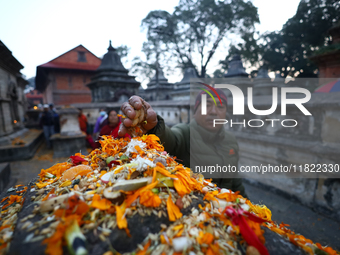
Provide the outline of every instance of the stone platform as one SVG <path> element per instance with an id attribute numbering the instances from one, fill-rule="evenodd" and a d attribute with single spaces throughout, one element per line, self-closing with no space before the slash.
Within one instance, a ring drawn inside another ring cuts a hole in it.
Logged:
<path id="1" fill-rule="evenodd" d="M 17 160 L 29 159 L 33 157 L 40 144 L 43 142 L 43 130 L 31 129 L 23 133 L 15 138 L 18 143 L 14 144 L 15 143 L 0 146 L 0 162 L 14 161 Z"/>

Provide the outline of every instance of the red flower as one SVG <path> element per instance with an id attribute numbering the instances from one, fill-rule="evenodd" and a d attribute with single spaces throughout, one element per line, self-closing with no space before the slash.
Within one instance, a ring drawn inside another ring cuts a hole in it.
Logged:
<path id="1" fill-rule="evenodd" d="M 251 213 L 248 212 L 241 209 L 235 209 L 231 206 L 225 208 L 225 214 L 229 217 L 230 217 L 232 222 L 234 225 L 238 225 L 240 229 L 240 232 L 243 237 L 248 244 L 248 245 L 253 246 L 258 250 L 261 255 L 269 255 L 268 251 L 264 245 L 261 242 L 254 232 L 247 223 L 246 219 L 244 218 L 246 217 L 250 220 L 257 223 L 262 223 L 267 221 L 265 220 L 264 220 Z"/>
<path id="2" fill-rule="evenodd" d="M 120 165 L 121 163 L 122 162 L 117 160 L 113 160 L 109 162 L 111 163 L 108 164 L 109 169 L 110 168 L 115 165 Z"/>
<path id="3" fill-rule="evenodd" d="M 71 159 L 73 164 L 76 165 L 81 164 L 81 162 L 88 161 L 79 156 L 70 156 Z"/>

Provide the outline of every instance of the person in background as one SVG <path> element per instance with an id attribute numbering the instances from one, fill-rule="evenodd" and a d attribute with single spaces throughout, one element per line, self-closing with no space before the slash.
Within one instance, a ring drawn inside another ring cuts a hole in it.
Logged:
<path id="1" fill-rule="evenodd" d="M 81 109 L 79 109 L 79 113 L 78 118 L 79 124 L 81 131 L 85 133 L 86 135 L 87 131 L 87 119 L 85 115 L 83 114 L 83 110 Z"/>
<path id="2" fill-rule="evenodd" d="M 78 118 L 80 128 L 83 133 L 85 133 L 86 137 L 85 136 L 86 141 L 88 144 L 92 149 L 96 148 L 96 145 L 94 141 L 93 140 L 91 133 L 88 132 L 88 125 L 87 117 L 83 114 L 83 110 L 81 109 L 79 109 L 79 113 Z"/>
<path id="3" fill-rule="evenodd" d="M 54 127 L 54 133 L 60 133 L 60 125 L 59 116 L 55 109 L 54 110 L 54 106 L 55 105 L 51 104 L 50 103 L 49 108 L 53 115 Z"/>
<path id="4" fill-rule="evenodd" d="M 88 120 L 87 125 L 87 134 L 92 134 L 93 132 L 94 126 L 91 122 L 90 119 L 91 121 L 91 115 L 89 112 L 86 117 L 87 117 L 87 122 Z"/>
<path id="5" fill-rule="evenodd" d="M 108 113 L 108 119 L 107 117 L 108 122 L 109 123 L 101 128 L 99 136 L 108 135 L 110 135 L 114 137 L 115 138 L 125 137 L 129 137 L 131 136 L 127 133 L 123 135 L 125 136 L 119 136 L 118 133 L 121 122 L 120 116 L 119 118 L 117 115 L 117 111 L 115 110 L 109 110 Z M 99 142 L 97 142 L 97 148 L 101 146 L 100 145 Z M 99 137 L 98 137 L 98 140 L 101 138 Z"/>
<path id="6" fill-rule="evenodd" d="M 101 108 L 99 112 L 100 116 L 97 118 L 93 132 L 93 134 L 94 138 L 98 137 L 98 135 L 100 131 L 101 128 L 100 127 L 101 123 L 107 118 L 107 114 L 104 108 Z"/>
<path id="7" fill-rule="evenodd" d="M 54 134 L 54 120 L 52 111 L 49 109 L 49 105 L 47 104 L 46 103 L 43 107 L 43 111 L 40 117 L 40 121 L 39 119 L 40 125 L 43 129 L 44 135 L 46 140 L 47 148 L 50 149 L 52 148 L 50 137 L 51 136 Z"/>

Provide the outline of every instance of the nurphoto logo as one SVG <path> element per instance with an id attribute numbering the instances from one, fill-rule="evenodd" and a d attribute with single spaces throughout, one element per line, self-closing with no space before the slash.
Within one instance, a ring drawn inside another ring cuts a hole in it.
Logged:
<path id="1" fill-rule="evenodd" d="M 199 88 L 207 93 L 201 93 L 201 115 L 207 115 L 207 94 L 211 97 L 216 107 L 217 105 L 216 96 L 222 106 L 222 101 L 216 89 L 228 89 L 231 93 L 233 100 L 233 115 L 245 115 L 245 99 L 242 90 L 237 86 L 229 84 L 216 84 L 214 88 L 213 86 L 200 82 L 198 82 L 207 88 Z M 283 87 L 281 90 L 281 116 L 286 116 L 287 112 L 286 108 L 288 104 L 295 105 L 305 116 L 312 115 L 305 107 L 303 104 L 308 102 L 311 98 L 311 94 L 310 91 L 304 88 L 296 87 Z M 253 101 L 253 87 L 247 87 L 247 104 L 249 111 L 255 115 L 263 116 L 267 116 L 274 113 L 276 111 L 278 104 L 278 87 L 272 87 L 272 104 L 269 109 L 263 110 L 255 109 Z M 294 119 L 265 119 L 265 121 L 271 122 L 273 128 L 275 122 L 280 121 L 283 127 L 295 127 L 299 123 Z M 264 121 L 260 119 L 251 119 L 247 121 L 248 127 L 261 127 L 264 125 Z M 228 119 L 214 119 L 213 126 L 222 125 L 229 123 Z M 287 98 L 287 93 L 299 93 L 305 96 L 302 98 Z M 231 127 L 236 124 L 246 126 L 246 121 L 245 119 L 241 122 L 233 122 L 230 120 Z M 207 90 L 210 89 L 213 93 Z M 257 122 L 257 125 L 253 124 Z"/>

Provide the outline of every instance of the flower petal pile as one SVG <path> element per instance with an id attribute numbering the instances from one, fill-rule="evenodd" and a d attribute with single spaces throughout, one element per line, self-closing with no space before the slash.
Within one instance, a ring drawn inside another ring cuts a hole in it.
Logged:
<path id="1" fill-rule="evenodd" d="M 49 225 L 48 230 L 35 231 L 31 238 L 42 238 L 42 243 L 46 245 L 45 253 L 56 255 L 63 254 L 63 246 L 68 246 L 71 254 L 86 254 L 86 235 L 93 232 L 104 242 L 109 241 L 110 235 L 115 228 L 122 229 L 130 236 L 130 230 L 135 226 L 129 224 L 129 219 L 138 213 L 141 217 L 153 215 L 158 218 L 165 218 L 168 224 L 161 224 L 160 232 L 148 234 L 143 243 L 136 245 L 133 254 L 241 254 L 240 247 L 248 254 L 268 254 L 265 244 L 264 228 L 271 230 L 300 247 L 309 254 L 318 254 L 322 251 L 329 254 L 339 254 L 330 247 L 324 247 L 289 230 L 286 225 L 273 223 L 271 212 L 266 206 L 253 204 L 238 194 L 228 190 L 219 188 L 201 175 L 192 173 L 189 168 L 177 163 L 175 159 L 166 153 L 157 136 L 152 134 L 134 138 L 114 139 L 110 136 L 103 136 L 100 142 L 101 148 L 93 150 L 89 155 L 75 154 L 66 162 L 57 164 L 46 170 L 42 169 L 33 189 L 36 193 L 31 200 L 40 203 L 33 210 L 34 215 L 41 215 Z M 13 231 L 16 214 L 23 202 L 22 196 L 12 195 L 1 200 L 0 253 L 5 250 L 10 239 L 7 228 Z M 110 244 L 111 249 L 106 254 L 118 254 Z M 194 200 L 203 202 L 192 206 Z M 30 223 L 24 226 L 29 229 Z"/>

